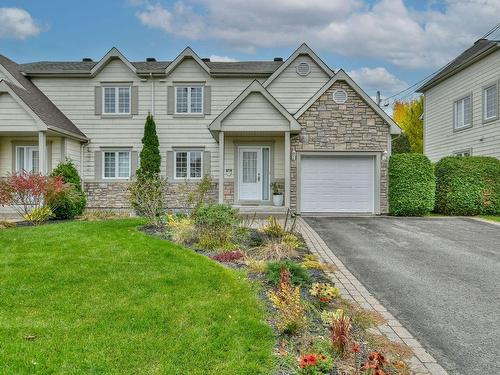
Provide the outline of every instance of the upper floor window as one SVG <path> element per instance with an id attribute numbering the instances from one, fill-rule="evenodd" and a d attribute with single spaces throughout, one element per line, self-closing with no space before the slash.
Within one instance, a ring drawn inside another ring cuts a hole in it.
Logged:
<path id="1" fill-rule="evenodd" d="M 471 103 L 472 105 L 471 94 L 465 97 L 458 100 L 454 102 L 454 129 L 461 129 L 472 125 L 472 110 Z"/>
<path id="2" fill-rule="evenodd" d="M 202 160 L 202 151 L 175 151 L 175 179 L 201 179 L 203 171 L 202 170 L 203 161 Z"/>
<path id="3" fill-rule="evenodd" d="M 126 179 L 130 178 L 131 172 L 131 151 L 105 151 L 103 159 L 103 179 Z"/>
<path id="4" fill-rule="evenodd" d="M 497 83 L 487 87 L 483 91 L 483 120 L 491 120 L 497 117 L 498 113 L 498 106 L 497 87 Z"/>
<path id="5" fill-rule="evenodd" d="M 113 87 L 107 86 L 103 88 L 103 114 L 122 114 L 124 115 L 131 114 L 131 87 L 129 86 Z"/>
<path id="6" fill-rule="evenodd" d="M 192 86 L 188 87 L 184 86 L 177 86 L 175 93 L 176 100 L 175 101 L 175 113 L 180 114 L 203 114 L 203 86 Z"/>

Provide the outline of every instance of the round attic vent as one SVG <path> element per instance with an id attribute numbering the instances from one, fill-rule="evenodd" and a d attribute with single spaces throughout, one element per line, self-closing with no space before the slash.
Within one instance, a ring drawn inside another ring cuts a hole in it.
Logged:
<path id="1" fill-rule="evenodd" d="M 333 99 L 335 103 L 340 104 L 344 104 L 347 100 L 347 94 L 345 90 L 341 89 L 336 89 L 333 93 Z"/>
<path id="2" fill-rule="evenodd" d="M 305 76 L 309 74 L 310 72 L 310 65 L 306 62 L 302 62 L 298 64 L 296 68 L 298 74 L 302 76 Z"/>

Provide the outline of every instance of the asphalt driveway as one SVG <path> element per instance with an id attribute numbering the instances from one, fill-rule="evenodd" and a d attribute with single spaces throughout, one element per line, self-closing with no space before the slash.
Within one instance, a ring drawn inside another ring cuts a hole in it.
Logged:
<path id="1" fill-rule="evenodd" d="M 500 226 L 470 219 L 448 218 L 401 218 L 379 217 L 355 218 L 320 218 L 304 218 L 317 232 L 344 264 L 387 309 L 419 340 L 444 368 L 453 374 L 500 374 Z"/>

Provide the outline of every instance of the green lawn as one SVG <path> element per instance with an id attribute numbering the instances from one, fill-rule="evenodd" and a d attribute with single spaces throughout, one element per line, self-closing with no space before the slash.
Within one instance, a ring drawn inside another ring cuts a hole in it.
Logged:
<path id="1" fill-rule="evenodd" d="M 481 216 L 482 218 L 493 221 L 500 222 L 500 216 Z"/>
<path id="2" fill-rule="evenodd" d="M 71 222 L 34 227 L 0 230 L 0 374 L 7 374 L 226 374 L 268 374 L 273 372 L 273 334 L 264 321 L 265 313 L 256 296 L 256 291 L 243 276 L 191 251 L 136 231 L 137 220 L 101 222 Z"/>

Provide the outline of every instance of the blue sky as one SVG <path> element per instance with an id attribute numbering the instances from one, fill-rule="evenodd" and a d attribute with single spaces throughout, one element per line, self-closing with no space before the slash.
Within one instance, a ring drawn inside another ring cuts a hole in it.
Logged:
<path id="1" fill-rule="evenodd" d="M 45 60 L 79 60 L 83 57 L 99 59 L 114 45 L 130 60 L 141 60 L 150 56 L 166 60 L 172 59 L 188 44 L 201 56 L 222 59 L 247 60 L 271 59 L 276 56 L 287 57 L 304 40 L 334 69 L 343 68 L 372 96 L 378 88 L 386 96 L 392 95 L 414 83 L 437 69 L 470 45 L 499 21 L 500 0 L 444 0 L 440 1 L 366 0 L 182 0 L 176 1 L 154 0 L 16 1 L 0 0 L 0 53 L 18 62 Z"/>

